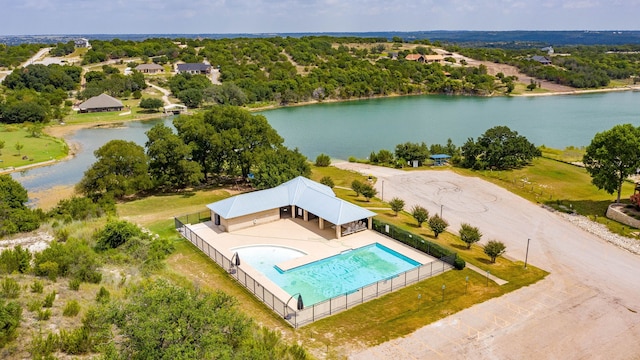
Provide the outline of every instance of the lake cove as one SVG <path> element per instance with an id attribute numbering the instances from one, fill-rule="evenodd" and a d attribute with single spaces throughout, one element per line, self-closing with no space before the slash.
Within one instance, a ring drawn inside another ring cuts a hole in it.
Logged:
<path id="1" fill-rule="evenodd" d="M 543 145 L 554 148 L 563 149 L 568 146 L 587 146 L 596 133 L 609 129 L 617 124 L 627 123 L 640 126 L 640 91 L 614 92 L 534 97 L 499 97 L 491 98 L 429 95 L 425 96 L 398 97 L 283 108 L 261 112 L 285 140 L 285 144 L 292 148 L 296 147 L 312 161 L 322 152 L 334 158 L 347 159 L 351 156 L 364 159 L 373 151 L 383 149 L 394 150 L 396 145 L 407 141 L 445 144 L 449 137 L 459 147 L 470 137 L 476 138 L 493 126 L 504 125 L 526 137 L 537 146 Z"/>
<path id="2" fill-rule="evenodd" d="M 312 161 L 322 152 L 334 158 L 347 159 L 351 156 L 365 158 L 372 152 L 385 148 L 393 151 L 396 145 L 407 141 L 445 144 L 449 137 L 459 147 L 470 137 L 476 138 L 493 126 L 505 125 L 517 131 L 535 144 L 561 149 L 570 146 L 587 146 L 597 132 L 607 130 L 617 124 L 626 123 L 640 126 L 640 92 L 619 92 L 537 97 L 506 97 L 492 98 L 437 96 L 419 96 L 378 99 L 283 108 L 262 113 L 284 139 L 287 146 L 296 147 Z M 109 128 L 98 127 L 79 130 L 66 140 L 81 147 L 75 157 L 51 166 L 36 168 L 12 174 L 30 193 L 57 187 L 75 185 L 95 160 L 93 152 L 110 140 L 120 139 L 133 141 L 143 146 L 147 140 L 146 132 L 160 121 L 171 127 L 173 118 L 157 120 L 123 123 L 121 127 Z"/>

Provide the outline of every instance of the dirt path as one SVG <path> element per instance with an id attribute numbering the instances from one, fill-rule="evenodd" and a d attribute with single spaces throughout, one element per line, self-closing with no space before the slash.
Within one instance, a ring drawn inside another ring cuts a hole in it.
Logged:
<path id="1" fill-rule="evenodd" d="M 509 257 L 525 259 L 527 239 L 531 239 L 528 257 L 529 263 L 552 272 L 545 280 L 517 291 L 472 307 L 421 329 L 406 337 L 394 340 L 352 355 L 353 359 L 389 358 L 520 359 L 561 358 L 600 358 L 633 359 L 640 353 L 640 289 L 637 285 L 640 274 L 640 257 L 614 246 L 570 223 L 564 219 L 495 185 L 477 178 L 464 177 L 448 171 L 416 171 L 408 173 L 398 170 L 351 163 L 340 163 L 335 166 L 373 175 L 378 178 L 376 185 L 380 196 L 384 182 L 384 199 L 396 196 L 405 200 L 407 209 L 417 204 L 424 206 L 433 214 L 443 209 L 443 216 L 455 231 L 463 221 L 478 227 L 484 233 L 483 240 L 495 239 L 506 243 Z"/>
<path id="2" fill-rule="evenodd" d="M 169 95 L 172 93 L 170 91 L 161 87 L 151 83 L 147 81 L 147 85 L 159 91 L 163 94 L 162 98 L 163 102 L 167 105 L 172 105 L 172 104 L 169 99 Z"/>

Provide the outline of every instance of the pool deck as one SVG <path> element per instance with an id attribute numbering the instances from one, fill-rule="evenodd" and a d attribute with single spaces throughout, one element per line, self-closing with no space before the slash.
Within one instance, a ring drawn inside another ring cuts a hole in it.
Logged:
<path id="1" fill-rule="evenodd" d="M 229 233 L 221 231 L 211 222 L 189 225 L 190 229 L 195 232 L 205 241 L 226 257 L 231 260 L 235 248 L 258 245 L 267 245 L 287 247 L 301 251 L 308 255 L 277 264 L 283 271 L 336 255 L 343 252 L 378 243 L 424 265 L 438 260 L 436 259 L 372 230 L 365 230 L 335 239 L 335 229 L 330 228 L 323 230 L 319 229 L 317 219 L 306 222 L 300 219 L 282 219 L 271 223 L 261 224 Z M 264 286 L 275 295 L 286 301 L 289 295 L 259 271 L 254 269 L 249 265 L 241 262 L 240 268 Z"/>

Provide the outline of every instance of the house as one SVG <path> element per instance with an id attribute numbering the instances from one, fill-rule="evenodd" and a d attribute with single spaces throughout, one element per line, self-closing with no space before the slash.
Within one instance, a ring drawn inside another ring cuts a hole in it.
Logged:
<path id="1" fill-rule="evenodd" d="M 547 58 L 543 56 L 539 56 L 537 55 L 532 57 L 531 56 L 531 60 L 536 61 L 544 65 L 550 65 L 551 63 L 551 61 Z"/>
<path id="2" fill-rule="evenodd" d="M 135 69 L 140 72 L 147 74 L 154 74 L 164 72 L 164 67 L 160 65 L 153 63 L 149 64 L 142 64 L 138 65 Z"/>
<path id="3" fill-rule="evenodd" d="M 410 61 L 416 61 L 422 63 L 426 62 L 425 61 L 424 55 L 418 54 L 408 54 L 407 56 L 406 54 L 405 60 Z"/>
<path id="4" fill-rule="evenodd" d="M 335 229 L 336 238 L 363 230 L 372 228 L 372 217 L 377 214 L 336 197 L 333 190 L 329 187 L 303 177 L 298 177 L 274 188 L 241 194 L 207 205 L 210 210 L 213 223 L 222 231 L 231 232 L 241 229 L 279 220 L 283 218 L 299 218 L 305 221 L 317 221 L 320 230 L 330 226 Z"/>
<path id="5" fill-rule="evenodd" d="M 441 63 L 444 61 L 444 57 L 441 55 L 424 55 L 424 62 L 429 63 Z"/>
<path id="6" fill-rule="evenodd" d="M 201 74 L 205 75 L 210 74 L 212 69 L 211 65 L 206 64 L 202 63 L 183 63 L 181 64 L 177 64 L 177 73 L 187 73 L 195 75 L 196 74 Z"/>
<path id="7" fill-rule="evenodd" d="M 124 107 L 121 101 L 103 93 L 103 94 L 91 98 L 82 103 L 78 106 L 79 112 L 83 113 L 96 112 L 121 111 Z"/>
<path id="8" fill-rule="evenodd" d="M 77 48 L 91 48 L 91 46 L 87 38 L 80 38 L 75 40 L 74 41 L 74 46 Z"/>
<path id="9" fill-rule="evenodd" d="M 547 46 L 549 47 L 545 47 L 539 50 L 546 52 L 547 52 L 548 55 L 550 55 L 554 54 L 554 50 L 552 46 Z"/>

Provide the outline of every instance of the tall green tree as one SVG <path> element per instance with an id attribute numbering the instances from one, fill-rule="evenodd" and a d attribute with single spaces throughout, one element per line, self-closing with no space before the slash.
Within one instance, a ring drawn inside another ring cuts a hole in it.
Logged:
<path id="1" fill-rule="evenodd" d="M 439 234 L 443 233 L 449 225 L 447 221 L 442 218 L 437 214 L 433 215 L 428 221 L 429 226 L 430 228 L 433 232 L 435 236 L 435 238 L 438 238 Z"/>
<path id="2" fill-rule="evenodd" d="M 489 240 L 483 249 L 485 254 L 489 256 L 491 260 L 492 263 L 495 263 L 496 258 L 499 256 L 503 255 L 506 251 L 506 247 L 503 242 L 493 240 Z"/>
<path id="3" fill-rule="evenodd" d="M 417 205 L 412 208 L 411 214 L 413 218 L 417 221 L 418 227 L 421 227 L 422 223 L 423 223 L 429 219 L 429 214 L 428 210 L 421 206 Z"/>
<path id="4" fill-rule="evenodd" d="M 422 165 L 429 157 L 429 150 L 427 146 L 424 142 L 420 143 L 421 144 L 408 142 L 407 143 L 401 144 L 396 145 L 395 151 L 395 155 L 397 159 L 402 159 L 406 161 L 417 161 Z"/>
<path id="5" fill-rule="evenodd" d="M 257 155 L 252 174 L 253 176 L 250 180 L 254 187 L 261 189 L 274 187 L 299 176 L 309 177 L 311 173 L 310 167 L 306 157 L 300 153 L 297 149 L 292 150 L 280 145 L 277 149 L 269 149 L 262 152 Z"/>
<path id="6" fill-rule="evenodd" d="M 395 216 L 399 215 L 397 214 L 404 209 L 405 204 L 404 200 L 401 199 L 397 197 L 394 197 L 389 203 L 389 204 L 391 208 L 393 212 L 394 210 Z"/>
<path id="7" fill-rule="evenodd" d="M 162 189 L 181 189 L 193 185 L 199 184 L 204 178 L 199 164 L 191 159 L 191 148 L 183 142 L 181 138 L 177 135 L 168 127 L 163 124 L 157 124 L 147 132 L 148 141 L 146 142 L 147 154 L 149 161 L 149 171 L 155 185 Z"/>
<path id="8" fill-rule="evenodd" d="M 505 126 L 497 126 L 487 130 L 475 143 L 471 138 L 462 146 L 462 154 L 465 158 L 463 166 L 477 169 L 487 169 L 491 168 L 502 169 L 511 169 L 520 167 L 529 163 L 536 157 L 540 156 L 541 152 L 523 136 Z"/>
<path id="9" fill-rule="evenodd" d="M 25 204 L 28 200 L 28 194 L 24 187 L 10 176 L 11 175 L 0 175 L 0 237 L 5 235 L 35 230 L 40 226 L 42 212 L 37 210 L 31 210 Z"/>
<path id="10" fill-rule="evenodd" d="M 90 197 L 100 197 L 104 195 L 111 196 L 115 198 L 122 198 L 127 195 L 131 195 L 152 188 L 152 182 L 148 172 L 148 160 L 143 148 L 134 142 L 122 140 L 111 140 L 94 152 L 97 160 L 84 174 L 77 186 L 78 191 Z"/>
<path id="11" fill-rule="evenodd" d="M 616 202 L 620 201 L 623 182 L 631 175 L 636 173 L 637 169 L 640 168 L 640 129 L 630 124 L 615 125 L 612 129 L 596 134 L 587 148 L 583 160 L 585 167 L 592 178 L 592 183 L 600 189 L 603 189 L 610 194 L 617 192 L 617 197 Z"/>

